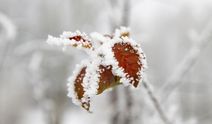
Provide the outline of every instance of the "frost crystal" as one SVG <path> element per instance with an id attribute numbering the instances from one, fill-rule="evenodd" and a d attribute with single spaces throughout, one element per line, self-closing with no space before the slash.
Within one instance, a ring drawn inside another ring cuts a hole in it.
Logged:
<path id="1" fill-rule="evenodd" d="M 65 32 L 58 38 L 49 36 L 47 42 L 51 45 L 55 45 L 65 47 L 70 46 L 78 48 L 83 48 L 91 50 L 88 53 L 90 57 L 89 60 L 85 60 L 81 62 L 81 64 L 77 66 L 73 74 L 69 79 L 68 88 L 68 96 L 72 98 L 73 103 L 79 105 L 88 111 L 90 111 L 90 103 L 92 98 L 96 95 L 100 94 L 105 91 L 105 90 L 116 86 L 122 84 L 136 88 L 137 88 L 142 81 L 143 77 L 143 73 L 146 67 L 146 58 L 139 44 L 129 37 L 129 28 L 123 27 L 116 30 L 114 34 L 110 35 L 104 35 L 97 33 L 91 33 L 90 38 L 84 33 L 77 31 L 73 33 L 71 32 Z"/>
<path id="2" fill-rule="evenodd" d="M 60 37 L 54 37 L 50 35 L 48 36 L 47 43 L 51 45 L 62 46 L 64 48 L 68 47 L 66 46 L 71 46 L 79 48 L 88 48 L 88 49 L 92 47 L 91 42 L 91 41 L 88 36 L 84 33 L 82 33 L 78 31 L 77 31 L 73 33 L 71 32 L 63 32 L 62 36 L 61 34 Z"/>

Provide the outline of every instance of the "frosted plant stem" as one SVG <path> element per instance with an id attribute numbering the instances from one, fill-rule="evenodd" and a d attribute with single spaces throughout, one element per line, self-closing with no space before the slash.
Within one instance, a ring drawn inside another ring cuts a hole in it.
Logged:
<path id="1" fill-rule="evenodd" d="M 120 23 L 121 24 L 116 24 L 114 20 L 115 18 L 116 17 L 112 17 L 111 25 L 111 29 L 114 30 L 117 26 L 118 25 L 127 26 L 129 25 L 130 5 L 130 0 L 124 0 L 123 7 L 124 5 L 122 12 L 121 11 L 122 17 L 121 16 L 122 20 Z M 112 101 L 114 108 L 116 108 L 117 111 L 115 113 L 112 119 L 112 124 L 117 124 L 123 121 L 119 120 L 122 119 L 118 116 L 120 116 L 120 112 L 118 111 L 117 107 L 119 103 L 117 98 L 119 92 L 117 92 L 117 89 L 114 89 L 112 92 Z M 132 99 L 133 99 L 131 94 L 130 93 L 129 89 L 125 89 L 124 92 L 126 96 L 126 108 L 124 108 L 124 111 L 128 111 L 123 113 L 131 113 L 132 106 L 133 102 L 132 104 Z M 127 114 L 123 119 L 124 124 L 130 124 L 131 122 L 131 115 L 129 114 Z M 115 0 L 110 0 L 110 4 L 112 9 L 115 9 L 117 6 L 117 2 L 119 1 Z M 113 98 L 113 97 L 116 97 L 116 99 Z"/>
<path id="2" fill-rule="evenodd" d="M 122 26 L 129 26 L 129 22 L 130 22 L 129 18 L 130 14 L 130 0 L 124 0 L 124 6 L 122 14 Z"/>
<path id="3" fill-rule="evenodd" d="M 111 124 L 119 124 L 119 119 L 120 121 L 119 117 L 120 113 L 118 107 L 119 107 L 118 104 L 119 104 L 118 101 L 119 100 L 118 97 L 118 91 L 116 88 L 112 90 L 110 100 L 112 107 L 112 108 L 114 111 L 112 117 Z M 111 22 L 110 20 L 110 24 L 111 32 L 113 32 L 113 31 L 117 26 L 116 22 L 115 24 L 115 19 L 114 19 L 115 17 L 111 14 L 109 18 L 110 18 Z M 114 10 L 117 6 L 117 0 L 111 0 L 109 1 L 111 9 Z"/>
<path id="4" fill-rule="evenodd" d="M 116 18 L 118 17 L 115 17 L 113 13 L 111 12 L 110 16 L 109 17 L 110 23 L 109 21 L 110 24 L 110 28 L 112 33 L 118 26 L 118 25 L 115 19 Z M 118 4 L 118 1 L 116 0 L 109 0 L 109 3 L 112 11 L 113 11 L 117 8 Z"/>
<path id="5" fill-rule="evenodd" d="M 132 115 L 133 100 L 133 98 L 129 88 L 126 88 L 124 92 L 125 92 L 126 100 L 126 106 L 125 111 L 127 111 L 123 113 L 126 113 L 126 117 L 124 119 L 124 124 L 131 124 L 132 122 L 132 117 L 135 115 Z"/>
<path id="6" fill-rule="evenodd" d="M 118 103 L 118 93 L 117 89 L 114 89 L 111 94 L 111 100 L 110 98 L 113 107 L 114 113 L 113 117 L 112 115 L 112 119 L 111 123 L 114 124 L 119 124 L 119 118 Z"/>
<path id="7" fill-rule="evenodd" d="M 154 106 L 154 107 L 158 113 L 161 119 L 164 123 L 165 124 L 171 124 L 164 112 L 158 100 L 151 89 L 149 85 L 149 84 L 148 80 L 144 80 L 142 83 L 148 95 L 148 96 L 152 102 Z"/>
<path id="8" fill-rule="evenodd" d="M 182 82 L 181 81 L 190 70 L 192 67 L 197 61 L 200 56 L 201 53 L 210 42 L 211 38 L 212 28 L 212 22 L 208 24 L 205 29 L 202 33 L 200 37 L 194 44 L 177 67 L 173 72 L 170 77 L 164 84 L 160 90 L 159 93 L 162 97 L 161 102 L 164 103 L 170 97 L 173 92 Z"/>
<path id="9" fill-rule="evenodd" d="M 124 118 L 124 124 L 131 124 L 132 122 L 132 117 L 135 115 L 132 115 L 133 99 L 133 95 L 132 97 L 130 90 L 129 92 L 129 88 L 127 88 L 123 91 L 125 92 L 126 105 L 125 112 L 123 113 L 127 113 Z M 130 22 L 129 18 L 130 14 L 130 0 L 124 0 L 124 5 L 122 13 L 122 25 L 125 26 L 129 26 L 129 22 Z"/>

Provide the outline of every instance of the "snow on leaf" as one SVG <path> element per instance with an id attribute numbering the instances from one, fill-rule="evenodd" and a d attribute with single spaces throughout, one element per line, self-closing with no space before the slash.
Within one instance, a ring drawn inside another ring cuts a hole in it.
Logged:
<path id="1" fill-rule="evenodd" d="M 48 36 L 47 43 L 51 45 L 53 45 L 65 47 L 70 46 L 78 48 L 85 48 L 90 49 L 92 48 L 92 44 L 91 41 L 88 36 L 84 33 L 82 33 L 78 31 L 74 32 L 63 32 L 62 36 L 61 34 L 60 37 L 54 37 L 50 35 Z"/>
<path id="2" fill-rule="evenodd" d="M 49 36 L 47 41 L 49 44 L 61 46 L 65 47 L 70 46 L 78 48 L 87 48 L 91 51 L 87 54 L 90 56 L 89 60 L 82 61 L 80 65 L 78 65 L 72 75 L 69 79 L 68 88 L 68 96 L 71 97 L 73 102 L 88 111 L 90 111 L 90 102 L 93 97 L 102 93 L 106 90 L 122 84 L 125 86 L 131 86 L 137 88 L 139 84 L 141 84 L 143 77 L 143 73 L 146 67 L 146 58 L 139 44 L 134 41 L 133 39 L 129 38 L 129 28 L 122 27 L 116 30 L 114 34 L 110 35 L 103 35 L 99 33 L 91 33 L 91 39 L 89 39 L 87 35 L 78 31 L 74 32 L 75 33 L 69 32 L 64 32 L 59 38 L 55 37 Z"/>
<path id="3" fill-rule="evenodd" d="M 83 67 L 77 76 L 74 82 L 74 92 L 76 92 L 77 98 L 81 103 L 81 106 L 87 110 L 89 111 L 90 103 L 89 96 L 86 101 L 84 97 L 84 101 L 83 99 L 84 93 L 85 93 L 83 85 L 82 85 L 84 77 L 85 77 L 86 69 L 86 67 Z"/>
<path id="4" fill-rule="evenodd" d="M 115 37 L 129 37 L 130 35 L 130 29 L 126 27 L 120 27 L 120 29 L 116 29 L 115 32 L 114 36 L 115 34 Z"/>
<path id="5" fill-rule="evenodd" d="M 130 79 L 130 83 L 135 87 L 137 87 L 138 84 L 140 79 L 139 78 L 138 72 L 140 71 L 142 65 L 139 59 L 139 55 L 138 55 L 136 50 L 129 44 L 131 43 L 126 43 L 120 42 L 122 43 L 118 43 L 114 44 L 113 49 L 112 47 L 116 60 L 117 58 L 118 64 L 118 66 L 122 67 L 124 69 L 124 73 L 126 73 L 126 75 L 125 76 Z"/>

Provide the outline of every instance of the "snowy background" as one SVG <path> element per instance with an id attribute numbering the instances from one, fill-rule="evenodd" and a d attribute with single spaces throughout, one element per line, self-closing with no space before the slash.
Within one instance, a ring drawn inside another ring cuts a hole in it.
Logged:
<path id="1" fill-rule="evenodd" d="M 152 86 L 153 92 L 159 100 L 162 107 L 167 117 L 172 124 L 211 124 L 212 120 L 212 42 L 212 0 L 130 0 L 129 5 L 129 14 L 125 13 L 124 7 L 126 0 L 0 0 L 0 124 L 125 124 L 163 124 L 163 122 L 155 109 L 144 88 L 137 90 L 129 90 L 132 95 L 132 106 L 130 113 L 126 107 L 126 95 L 122 92 L 126 89 L 122 87 L 117 88 L 118 99 L 115 104 L 111 98 L 114 92 L 107 92 L 96 97 L 93 106 L 94 112 L 91 114 L 74 105 L 66 95 L 67 91 L 66 85 L 67 79 L 71 74 L 76 64 L 86 57 L 86 54 L 75 49 L 70 49 L 64 52 L 59 48 L 54 47 L 47 45 L 46 41 L 48 34 L 57 36 L 64 31 L 71 31 L 80 30 L 89 34 L 94 31 L 105 34 L 110 33 L 116 27 L 121 26 L 124 17 L 128 19 L 131 30 L 132 37 L 141 45 L 147 57 L 148 67 L 146 73 Z M 131 120 L 125 121 L 125 116 Z"/>

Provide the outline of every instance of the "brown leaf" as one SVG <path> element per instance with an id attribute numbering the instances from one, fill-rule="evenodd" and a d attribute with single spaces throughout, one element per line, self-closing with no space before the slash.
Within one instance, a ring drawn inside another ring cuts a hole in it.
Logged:
<path id="1" fill-rule="evenodd" d="M 87 110 L 88 111 L 89 111 L 90 105 L 90 101 L 86 102 L 82 102 L 81 99 L 82 99 L 85 92 L 84 89 L 83 85 L 82 87 L 83 80 L 85 76 L 86 71 L 86 67 L 83 67 L 79 73 L 75 80 L 75 85 L 74 83 L 75 88 L 76 89 L 74 89 L 80 102 L 81 102 L 81 106 Z"/>
<path id="2" fill-rule="evenodd" d="M 109 88 L 113 87 L 120 84 L 119 80 L 120 78 L 116 76 L 113 75 L 112 70 L 112 66 L 110 65 L 106 66 L 100 65 L 99 67 L 100 71 L 99 86 L 98 90 L 98 94 L 100 94 L 105 90 Z"/>
<path id="3" fill-rule="evenodd" d="M 79 35 L 75 35 L 77 36 L 70 37 L 69 40 L 75 40 L 77 42 L 81 42 L 82 46 L 86 48 L 91 48 L 92 46 L 91 42 Z M 72 46 L 76 47 L 78 44 L 77 43 Z"/>
<path id="4" fill-rule="evenodd" d="M 130 77 L 128 78 L 132 78 L 134 80 L 130 80 L 130 83 L 135 87 L 137 87 L 140 79 L 139 78 L 138 72 L 141 70 L 141 66 L 143 66 L 139 63 L 141 63 L 139 59 L 139 56 L 137 50 L 136 51 L 130 43 L 121 43 L 123 42 L 114 44 L 114 45 L 112 49 L 114 53 L 115 57 L 116 58 L 118 62 L 118 66 L 123 68 L 125 73 Z"/>

